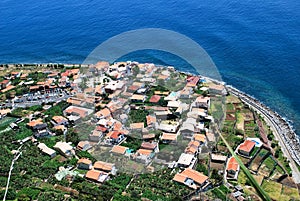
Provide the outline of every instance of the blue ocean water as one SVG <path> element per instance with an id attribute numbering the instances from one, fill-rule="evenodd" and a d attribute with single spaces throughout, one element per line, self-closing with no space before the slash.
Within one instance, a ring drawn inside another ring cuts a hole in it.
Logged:
<path id="1" fill-rule="evenodd" d="M 254 96 L 278 112 L 294 122 L 295 128 L 300 131 L 300 32 L 300 1 L 294 0 L 248 0 L 240 1 L 236 0 L 184 1 L 163 0 L 141 1 L 134 0 L 128 1 L 122 0 L 116 1 L 100 0 L 54 0 L 50 1 L 18 0 L 1 0 L 0 5 L 1 14 L 0 21 L 0 63 L 33 62 L 56 62 L 81 63 L 91 51 L 106 39 L 126 31 L 143 28 L 160 28 L 172 30 L 183 34 L 194 40 L 204 48 L 212 58 L 226 82 Z M 127 55 L 126 59 L 172 65 L 181 70 L 189 71 L 191 67 L 184 61 L 172 55 L 156 51 L 145 52 Z"/>

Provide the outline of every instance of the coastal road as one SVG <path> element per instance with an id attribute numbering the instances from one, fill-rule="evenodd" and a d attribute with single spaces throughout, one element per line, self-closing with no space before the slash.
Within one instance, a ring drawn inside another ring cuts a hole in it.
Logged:
<path id="1" fill-rule="evenodd" d="M 267 123 L 271 128 L 276 138 L 278 139 L 280 147 L 281 147 L 284 154 L 286 156 L 290 163 L 289 164 L 292 170 L 292 176 L 295 182 L 296 183 L 300 183 L 300 172 L 290 152 L 288 146 L 287 148 L 286 143 L 284 140 L 281 136 L 280 129 L 279 129 L 277 124 L 273 119 L 273 117 L 270 117 L 270 114 L 267 114 L 264 108 L 252 101 L 248 98 L 243 97 L 239 92 L 233 89 L 229 88 L 229 91 L 234 95 L 241 98 L 242 101 L 251 107 L 260 114 L 262 115 Z"/>

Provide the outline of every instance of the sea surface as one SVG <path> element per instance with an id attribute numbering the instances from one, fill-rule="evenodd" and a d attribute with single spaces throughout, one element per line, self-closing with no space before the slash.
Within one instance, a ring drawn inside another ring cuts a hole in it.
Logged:
<path id="1" fill-rule="evenodd" d="M 143 1 L 133 0 L 129 1 L 121 0 L 115 1 L 101 0 L 55 0 L 47 1 L 25 0 L 0 0 L 0 63 L 40 63 L 52 62 L 81 63 L 93 49 L 109 38 L 126 31 L 144 28 L 161 28 L 175 31 L 185 35 L 195 41 L 205 49 L 214 61 L 222 76 L 224 81 L 257 98 L 270 107 L 293 122 L 295 129 L 300 132 L 300 6 L 300 0 L 209 0 L 169 1 L 161 0 Z M 159 51 L 142 51 L 126 55 L 123 59 L 167 65 L 172 65 L 182 71 L 193 71 L 192 67 L 185 61 L 171 54 Z"/>

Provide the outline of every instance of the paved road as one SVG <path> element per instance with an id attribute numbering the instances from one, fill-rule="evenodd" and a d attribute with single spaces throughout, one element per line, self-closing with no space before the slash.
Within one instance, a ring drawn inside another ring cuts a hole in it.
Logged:
<path id="1" fill-rule="evenodd" d="M 288 131 L 279 127 L 277 122 L 275 121 L 273 116 L 272 116 L 263 108 L 259 105 L 252 101 L 248 98 L 242 96 L 239 92 L 235 90 L 230 88 L 229 91 L 233 94 L 241 98 L 242 101 L 254 109 L 263 116 L 268 125 L 271 127 L 275 136 L 278 140 L 284 154 L 286 156 L 290 163 L 289 163 L 292 170 L 292 176 L 294 180 L 296 183 L 300 183 L 300 172 L 292 155 L 296 155 L 296 157 L 299 157 L 298 154 L 292 153 L 290 152 L 293 152 L 287 145 L 286 141 L 281 136 L 285 134 L 281 132 Z"/>
<path id="2" fill-rule="evenodd" d="M 70 97 L 72 96 L 63 91 L 60 92 L 50 93 L 48 93 L 43 95 L 39 94 L 28 94 L 21 96 L 23 97 L 12 99 L 14 100 L 8 100 L 6 103 L 2 104 L 2 107 L 11 107 L 16 108 L 20 107 L 23 108 L 30 107 L 36 105 L 41 105 L 42 103 L 57 102 L 62 101 L 60 100 L 65 100 Z"/>
<path id="3" fill-rule="evenodd" d="M 10 179 L 13 168 L 15 161 L 17 161 L 20 156 L 21 156 L 22 152 L 17 153 L 19 154 L 15 156 L 12 161 L 9 173 L 7 181 L 7 183 L 4 196 L 3 199 L 3 201 L 7 200 L 6 199 L 7 194 L 9 187 Z M 23 145 L 21 145 L 18 149 L 19 152 L 21 150 L 19 149 L 21 149 Z"/>

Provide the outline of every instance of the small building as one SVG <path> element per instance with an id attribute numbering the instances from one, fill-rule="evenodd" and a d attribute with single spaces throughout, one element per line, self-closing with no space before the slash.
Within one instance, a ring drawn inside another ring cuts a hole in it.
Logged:
<path id="1" fill-rule="evenodd" d="M 238 149 L 238 153 L 242 154 L 243 155 L 250 156 L 251 151 L 253 150 L 255 146 L 255 142 L 254 142 L 250 140 L 246 140 L 241 144 L 239 145 Z"/>
<path id="2" fill-rule="evenodd" d="M 39 149 L 45 154 L 51 157 L 52 158 L 56 156 L 56 151 L 50 148 L 45 144 L 43 143 L 39 143 L 38 146 Z"/>
<path id="3" fill-rule="evenodd" d="M 107 137 L 111 144 L 119 144 L 125 137 L 123 132 L 117 131 L 112 131 L 108 133 L 107 136 Z"/>
<path id="4" fill-rule="evenodd" d="M 200 144 L 205 144 L 206 142 L 206 136 L 203 134 L 194 134 L 193 137 L 194 140 L 200 142 Z"/>
<path id="5" fill-rule="evenodd" d="M 154 116 L 148 115 L 146 116 L 147 126 L 150 127 L 155 127 L 156 121 L 156 117 Z"/>
<path id="6" fill-rule="evenodd" d="M 102 109 L 99 111 L 95 113 L 95 117 L 98 119 L 100 119 L 107 118 L 111 116 L 111 113 L 109 109 L 107 108 L 103 108 L 105 109 Z"/>
<path id="7" fill-rule="evenodd" d="M 116 145 L 114 145 L 111 151 L 113 153 L 118 154 L 122 154 L 122 155 L 126 154 L 126 151 L 130 149 L 129 148 L 124 146 Z"/>
<path id="8" fill-rule="evenodd" d="M 155 139 L 155 134 L 146 134 L 142 136 L 142 139 L 146 141 L 151 141 Z"/>
<path id="9" fill-rule="evenodd" d="M 200 145 L 200 142 L 196 141 L 190 141 L 188 145 L 185 150 L 186 155 L 187 154 L 191 154 L 195 155 L 198 154 Z"/>
<path id="10" fill-rule="evenodd" d="M 172 180 L 183 184 L 193 189 L 203 188 L 209 184 L 208 177 L 197 171 L 190 168 L 186 168 L 185 170 L 180 173 L 177 173 Z"/>
<path id="11" fill-rule="evenodd" d="M 232 179 L 237 179 L 239 170 L 240 168 L 238 163 L 234 157 L 233 156 L 229 158 L 227 162 L 226 169 L 226 175 L 227 173 L 226 177 Z"/>
<path id="12" fill-rule="evenodd" d="M 218 84 L 210 84 L 209 87 L 209 92 L 212 94 L 226 95 L 226 93 L 227 93 L 224 85 Z"/>
<path id="13" fill-rule="evenodd" d="M 197 160 L 193 154 L 190 154 L 182 153 L 179 158 L 177 162 L 178 167 L 182 168 L 186 168 L 191 166 L 195 166 L 194 165 L 196 161 Z"/>
<path id="14" fill-rule="evenodd" d="M 91 148 L 91 146 L 89 142 L 90 141 L 80 141 L 77 146 L 78 149 L 82 151 L 85 151 Z"/>
<path id="15" fill-rule="evenodd" d="M 225 163 L 227 159 L 227 156 L 215 154 L 211 154 L 211 161 L 217 163 Z"/>
<path id="16" fill-rule="evenodd" d="M 200 79 L 200 77 L 196 76 L 191 76 L 187 78 L 187 82 L 186 86 L 191 87 L 196 87 Z"/>
<path id="17" fill-rule="evenodd" d="M 90 135 L 89 133 L 89 140 L 93 142 L 99 142 L 103 136 L 103 135 L 102 131 L 99 131 L 95 129 Z"/>
<path id="18" fill-rule="evenodd" d="M 106 173 L 102 171 L 93 170 L 89 170 L 86 174 L 85 177 L 88 179 L 93 181 L 102 183 L 107 180 L 108 176 L 108 173 Z"/>
<path id="19" fill-rule="evenodd" d="M 130 124 L 130 129 L 136 130 L 140 129 L 141 131 L 144 127 L 144 122 L 140 122 L 138 123 L 134 123 Z"/>
<path id="20" fill-rule="evenodd" d="M 138 149 L 135 155 L 135 157 L 136 159 L 141 161 L 146 164 L 150 163 L 152 159 L 154 156 L 154 152 L 152 150 L 144 149 Z"/>
<path id="21" fill-rule="evenodd" d="M 173 113 L 168 110 L 166 111 L 157 111 L 156 110 L 155 115 L 157 119 L 165 120 L 169 117 L 167 116 Z"/>
<path id="22" fill-rule="evenodd" d="M 178 131 L 179 127 L 179 123 L 177 122 L 169 123 L 165 122 L 161 122 L 161 123 L 158 128 L 158 129 L 163 131 L 165 132 L 172 133 L 176 133 Z"/>
<path id="23" fill-rule="evenodd" d="M 167 107 L 176 109 L 180 106 L 181 102 L 179 101 L 168 101 Z"/>
<path id="24" fill-rule="evenodd" d="M 158 103 L 160 101 L 161 97 L 162 96 L 157 95 L 153 95 L 149 100 L 150 103 Z"/>
<path id="25" fill-rule="evenodd" d="M 143 95 L 133 94 L 131 98 L 130 98 L 132 102 L 138 103 L 139 102 L 144 102 L 146 98 L 147 97 Z"/>
<path id="26" fill-rule="evenodd" d="M 210 97 L 206 97 L 201 96 L 197 97 L 197 98 L 195 102 L 195 106 L 199 108 L 201 108 L 208 109 L 210 106 Z"/>
<path id="27" fill-rule="evenodd" d="M 62 154 L 67 157 L 70 157 L 72 154 L 73 148 L 70 144 L 66 142 L 62 142 L 60 141 L 61 142 L 57 142 L 53 148 L 57 150 Z"/>
<path id="28" fill-rule="evenodd" d="M 156 142 L 150 142 L 152 143 L 148 142 L 144 142 L 141 144 L 141 148 L 144 149 L 151 150 L 155 152 L 155 153 L 159 152 L 159 150 L 158 143 Z"/>
<path id="29" fill-rule="evenodd" d="M 93 168 L 95 169 L 93 170 L 98 170 L 103 171 L 109 173 L 110 173 L 110 172 L 114 174 L 116 173 L 116 169 L 114 164 L 101 161 L 96 161 L 94 164 Z"/>
<path id="30" fill-rule="evenodd" d="M 0 82 L 0 85 L 1 89 L 4 89 L 11 84 L 10 80 L 2 80 L 4 81 Z"/>
<path id="31" fill-rule="evenodd" d="M 19 128 L 19 127 L 16 123 L 12 122 L 13 123 L 9 123 L 11 124 L 9 125 L 12 130 L 18 130 Z"/>
<path id="32" fill-rule="evenodd" d="M 192 124 L 186 121 L 186 122 L 183 123 L 181 129 L 180 127 L 180 132 L 185 138 L 192 139 L 193 135 L 195 131 L 195 126 Z"/>
<path id="33" fill-rule="evenodd" d="M 92 169 L 92 161 L 88 159 L 84 158 L 82 158 L 78 160 L 77 164 L 79 169 L 89 170 Z"/>
<path id="34" fill-rule="evenodd" d="M 160 139 L 164 144 L 175 143 L 177 142 L 177 134 L 171 133 L 163 133 L 161 137 L 160 138 Z"/>
<path id="35" fill-rule="evenodd" d="M 215 133 L 208 132 L 207 131 L 206 135 L 208 142 L 216 142 L 216 138 L 214 134 Z"/>
<path id="36" fill-rule="evenodd" d="M 76 122 L 82 118 L 84 118 L 92 113 L 93 111 L 92 109 L 88 109 L 83 107 L 73 106 L 74 105 L 70 106 L 64 110 L 64 116 L 65 116 L 71 121 L 72 121 Z"/>
<path id="37" fill-rule="evenodd" d="M 64 126 L 68 125 L 68 119 L 64 118 L 66 117 L 60 116 L 54 116 L 52 117 L 53 123 L 54 126 L 59 125 L 66 125 Z"/>

